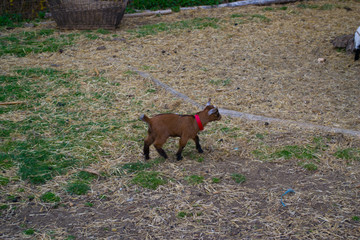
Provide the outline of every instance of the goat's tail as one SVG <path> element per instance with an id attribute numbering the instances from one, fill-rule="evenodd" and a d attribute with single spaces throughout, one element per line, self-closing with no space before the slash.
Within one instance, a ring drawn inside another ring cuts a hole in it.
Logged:
<path id="1" fill-rule="evenodd" d="M 144 114 L 143 113 L 140 117 L 140 121 L 141 120 L 149 124 L 150 126 L 150 118 L 148 117 Z"/>

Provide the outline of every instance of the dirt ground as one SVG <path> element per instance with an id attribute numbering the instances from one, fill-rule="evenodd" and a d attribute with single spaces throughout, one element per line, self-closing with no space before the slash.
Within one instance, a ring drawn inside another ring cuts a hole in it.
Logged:
<path id="1" fill-rule="evenodd" d="M 21 181 L 15 186 L 1 186 L 1 203 L 8 201 L 3 193 L 16 192 L 19 187 L 24 188 L 26 193 L 16 193 L 23 199 L 11 202 L 13 208 L 4 211 L 0 218 L 0 239 L 308 239 L 360 239 L 360 222 L 355 217 L 360 217 L 360 161 L 337 158 L 334 154 L 339 149 L 360 149 L 360 139 L 342 134 L 308 130 L 289 126 L 251 122 L 225 116 L 220 122 L 212 123 L 200 136 L 205 154 L 195 153 L 194 144 L 189 144 L 185 149 L 184 160 L 177 162 L 173 156 L 176 149 L 177 139 L 170 140 L 165 147 L 171 158 L 151 168 L 170 180 L 167 184 L 152 190 L 131 184 L 132 174 L 121 176 L 112 174 L 119 165 L 130 162 L 143 161 L 141 141 L 119 139 L 118 143 L 109 143 L 103 146 L 110 154 L 100 157 L 101 161 L 90 166 L 94 171 L 110 173 L 107 177 L 101 176 L 91 184 L 91 191 L 86 195 L 69 195 L 64 190 L 64 185 L 71 172 L 64 176 L 58 176 L 44 185 L 34 185 Z M 129 95 L 142 102 L 140 109 L 152 115 L 164 112 L 193 113 L 199 110 L 158 88 L 154 94 L 145 93 L 150 88 L 155 88 L 151 81 L 131 72 L 128 67 L 134 67 L 148 73 L 199 103 L 205 103 L 210 96 L 214 104 L 220 107 L 263 116 L 306 122 L 360 131 L 360 62 L 353 62 L 353 56 L 334 49 L 329 41 L 338 35 L 353 33 L 360 23 L 360 5 L 358 1 L 321 0 L 300 2 L 308 5 L 333 6 L 329 9 L 299 7 L 299 3 L 271 6 L 272 10 L 262 6 L 186 11 L 169 15 L 138 18 L 124 18 L 119 29 L 113 33 L 121 36 L 111 41 L 101 39 L 91 40 L 83 38 L 62 53 L 32 54 L 23 58 L 4 55 L 1 59 L 1 74 L 18 66 L 55 67 L 60 70 L 76 69 L 94 74 L 98 70 L 104 77 L 120 84 L 110 90 L 117 93 L 110 111 L 101 108 L 93 111 L 115 119 L 126 113 L 135 120 L 142 112 L 133 111 Z M 186 20 L 196 18 L 218 18 L 218 28 L 191 29 L 177 29 L 137 38 L 129 31 L 143 25 Z M 282 157 L 267 159 L 256 153 L 271 154 L 273 150 L 287 146 L 317 146 L 320 138 L 321 146 L 314 161 L 318 167 L 316 171 L 309 171 L 302 167 L 303 159 Z M 56 192 L 61 198 L 60 204 L 44 203 L 37 199 L 22 201 L 29 192 L 37 196 L 49 190 Z M 188 175 L 204 176 L 204 183 L 192 185 L 185 180 Z M 144 129 L 134 130 L 130 125 L 126 130 L 141 139 L 146 133 Z M 241 173 L 247 180 L 240 184 L 232 180 L 232 173 Z M 24 235 L 25 228 L 37 229 L 33 235 Z M 280 201 L 282 195 L 289 189 L 296 191 L 283 196 L 284 207 Z M 95 83 L 84 87 L 87 92 L 97 87 Z M 56 27 L 53 22 L 39 27 Z M 317 58 L 326 58 L 325 63 L 319 63 Z M 153 148 L 150 156 L 157 157 Z M 105 50 L 95 50 L 104 45 Z M 213 178 L 219 179 L 218 183 L 213 182 Z"/>

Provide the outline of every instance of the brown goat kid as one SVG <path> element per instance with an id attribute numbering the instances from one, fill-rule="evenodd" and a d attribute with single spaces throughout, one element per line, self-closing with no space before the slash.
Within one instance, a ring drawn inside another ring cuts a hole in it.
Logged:
<path id="1" fill-rule="evenodd" d="M 199 112 L 194 115 L 163 114 L 160 114 L 150 118 L 145 115 L 141 115 L 140 119 L 149 125 L 148 135 L 144 141 L 144 154 L 146 160 L 150 159 L 149 155 L 150 151 L 150 145 L 153 144 L 159 154 L 166 159 L 168 157 L 166 153 L 162 148 L 163 145 L 169 137 L 180 137 L 179 148 L 176 154 L 177 160 L 182 160 L 182 151 L 189 139 L 195 140 L 196 148 L 199 153 L 204 153 L 199 142 L 198 132 L 202 130 L 205 125 L 210 122 L 220 120 L 221 116 L 217 108 L 210 104 L 210 99 L 204 110 Z"/>

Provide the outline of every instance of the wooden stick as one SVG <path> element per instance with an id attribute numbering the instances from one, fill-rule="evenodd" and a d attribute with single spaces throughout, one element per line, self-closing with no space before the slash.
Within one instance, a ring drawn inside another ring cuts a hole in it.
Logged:
<path id="1" fill-rule="evenodd" d="M 162 15 L 171 14 L 172 12 L 172 10 L 160 10 L 158 11 L 146 11 L 138 13 L 129 14 L 125 14 L 125 17 L 136 17 L 149 16 L 158 14 Z"/>
<path id="2" fill-rule="evenodd" d="M 331 127 L 320 125 L 304 122 L 300 122 L 292 120 L 281 119 L 257 115 L 250 114 L 227 109 L 219 108 L 219 112 L 223 115 L 245 119 L 246 120 L 263 122 L 268 124 L 271 123 L 276 123 L 280 125 L 291 126 L 297 126 L 306 129 L 319 130 L 327 132 L 347 134 L 357 137 L 360 137 L 360 131 L 354 130 Z M 187 96 L 175 90 L 169 86 L 163 83 L 159 80 L 153 77 L 149 74 L 141 71 L 133 67 L 130 67 L 131 70 L 137 73 L 144 78 L 147 78 L 154 82 L 158 86 L 163 88 L 170 93 L 179 98 L 199 108 L 203 108 L 204 106 L 191 99 Z"/>
<path id="3" fill-rule="evenodd" d="M 0 102 L 0 105 L 14 105 L 25 104 L 25 102 L 21 102 L 19 101 L 17 102 Z"/>
<path id="4" fill-rule="evenodd" d="M 242 0 L 244 1 L 239 1 L 230 3 L 226 3 L 217 5 L 197 6 L 191 7 L 184 7 L 180 8 L 181 11 L 186 10 L 208 9 L 218 8 L 229 7 L 237 7 L 249 5 L 263 5 L 280 4 L 296 2 L 301 0 Z M 129 14 L 125 14 L 125 17 L 138 17 L 149 16 L 158 14 L 163 15 L 172 13 L 172 9 L 167 9 L 169 10 L 148 11 L 146 11 L 138 13 Z"/>

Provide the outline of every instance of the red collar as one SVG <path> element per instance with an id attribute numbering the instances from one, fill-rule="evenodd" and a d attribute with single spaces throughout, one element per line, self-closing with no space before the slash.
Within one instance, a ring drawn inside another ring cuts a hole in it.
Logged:
<path id="1" fill-rule="evenodd" d="M 204 129 L 199 116 L 197 115 L 195 115 L 195 118 L 198 125 L 200 131 L 202 131 Z"/>

